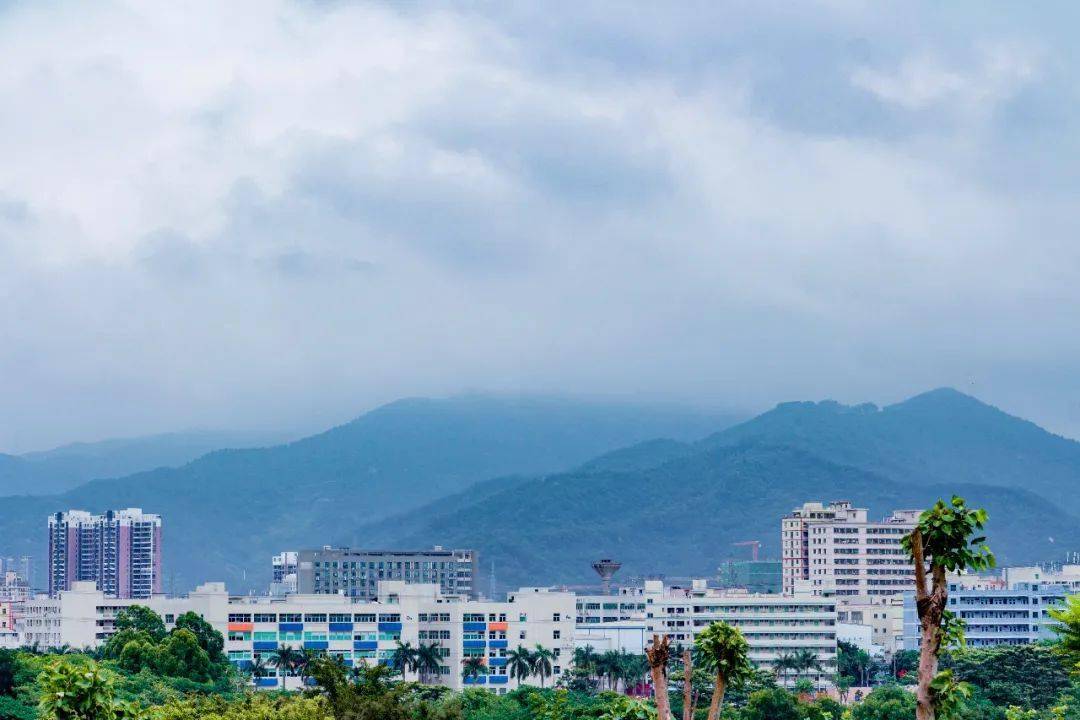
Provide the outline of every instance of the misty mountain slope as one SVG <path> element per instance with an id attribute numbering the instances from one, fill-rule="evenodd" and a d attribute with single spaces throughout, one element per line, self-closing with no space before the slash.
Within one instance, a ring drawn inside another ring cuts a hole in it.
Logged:
<path id="1" fill-rule="evenodd" d="M 873 405 L 845 406 L 831 401 L 786 403 L 751 420 L 720 432 L 698 444 L 702 447 L 732 446 L 750 441 L 798 447 L 835 462 L 863 468 L 899 480 L 923 483 L 973 483 L 1026 489 L 1036 493 L 1073 512 L 1080 512 L 1080 498 L 1074 491 L 1080 481 L 1080 443 L 1049 433 L 1035 424 L 1013 416 L 952 389 L 938 389 L 880 409 Z"/>
<path id="2" fill-rule="evenodd" d="M 284 436 L 276 433 L 192 431 L 64 445 L 54 449 L 17 455 L 0 455 L 0 495 L 19 494 L 42 495 L 66 491 L 92 479 L 117 477 L 158 468 L 180 466 L 213 451 L 228 448 L 246 448 L 273 445 L 284 441 Z"/>
<path id="3" fill-rule="evenodd" d="M 73 507 L 97 511 L 112 507 L 135 506 L 164 515 L 166 583 L 173 574 L 180 590 L 208 579 L 224 579 L 235 590 L 266 585 L 270 555 L 285 549 L 327 544 L 370 522 L 441 498 L 483 480 L 505 477 L 513 473 L 537 474 L 570 468 L 611 449 L 653 437 L 700 438 L 731 421 L 724 416 L 677 408 L 562 400 L 467 397 L 448 400 L 413 399 L 391 403 L 324 433 L 277 447 L 213 452 L 179 468 L 164 468 L 115 479 L 93 481 L 58 496 L 0 499 L 0 548 L 44 557 L 46 514 Z"/>
<path id="4" fill-rule="evenodd" d="M 365 533 L 372 545 L 421 546 L 433 543 L 478 548 L 485 564 L 492 559 L 503 587 L 524 583 L 591 582 L 590 563 L 600 557 L 615 557 L 624 563 L 622 574 L 710 575 L 723 560 L 744 554 L 731 543 L 755 539 L 763 541 L 765 555 L 778 555 L 780 517 L 804 500 L 849 499 L 881 516 L 897 508 L 921 508 L 954 492 L 965 495 L 971 503 L 987 507 L 991 513 L 990 542 L 1002 562 L 1020 563 L 1059 557 L 1066 550 L 1080 549 L 1080 526 L 1075 518 L 1027 491 L 959 483 L 946 486 L 905 486 L 864 470 L 836 464 L 796 448 L 750 444 L 713 447 L 647 470 L 621 472 L 580 470 L 527 481 L 443 512 L 437 504 L 374 526 Z"/>

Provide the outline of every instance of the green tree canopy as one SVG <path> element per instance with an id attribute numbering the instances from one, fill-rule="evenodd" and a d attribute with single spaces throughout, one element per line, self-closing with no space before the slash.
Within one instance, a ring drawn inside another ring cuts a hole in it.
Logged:
<path id="1" fill-rule="evenodd" d="M 140 605 L 133 605 L 118 612 L 115 622 L 115 627 L 118 632 L 129 630 L 146 632 L 154 642 L 159 642 L 167 635 L 164 623 L 159 615 L 148 607 Z"/>
<path id="2" fill-rule="evenodd" d="M 224 637 L 197 613 L 190 611 L 179 616 L 176 621 L 173 632 L 181 630 L 188 630 L 194 635 L 200 648 L 206 652 L 211 662 L 216 663 L 223 662 Z"/>

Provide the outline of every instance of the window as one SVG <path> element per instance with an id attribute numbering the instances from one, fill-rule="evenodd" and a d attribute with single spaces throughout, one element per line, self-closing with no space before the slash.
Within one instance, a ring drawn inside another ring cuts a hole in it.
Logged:
<path id="1" fill-rule="evenodd" d="M 376 622 L 376 618 L 375 614 L 367 613 L 359 613 L 354 615 L 355 622 L 364 623 L 372 623 Z"/>
<path id="2" fill-rule="evenodd" d="M 553 633 L 553 638 L 557 640 L 557 639 L 561 639 L 561 631 L 559 630 L 554 630 Z"/>
<path id="3" fill-rule="evenodd" d="M 559 613 L 554 613 L 553 616 L 553 622 L 560 622 L 561 620 L 561 614 Z"/>
<path id="4" fill-rule="evenodd" d="M 228 614 L 228 622 L 251 622 L 251 614 Z"/>
<path id="5" fill-rule="evenodd" d="M 352 621 L 352 614 L 329 614 L 329 622 L 334 623 L 343 623 Z"/>
<path id="6" fill-rule="evenodd" d="M 257 613 L 254 616 L 254 622 L 268 623 L 277 622 L 277 614 Z"/>
<path id="7" fill-rule="evenodd" d="M 519 635 L 519 639 L 523 639 L 522 640 L 526 639 L 526 631 L 522 630 Z"/>
<path id="8" fill-rule="evenodd" d="M 323 623 L 327 622 L 327 615 L 322 613 L 309 613 L 304 615 L 304 622 L 317 623 Z"/>
<path id="9" fill-rule="evenodd" d="M 401 614 L 394 613 L 392 614 L 379 614 L 378 619 L 379 622 L 400 622 Z"/>
<path id="10" fill-rule="evenodd" d="M 279 617 L 280 622 L 285 623 L 297 623 L 302 622 L 302 615 L 298 613 L 281 613 Z"/>

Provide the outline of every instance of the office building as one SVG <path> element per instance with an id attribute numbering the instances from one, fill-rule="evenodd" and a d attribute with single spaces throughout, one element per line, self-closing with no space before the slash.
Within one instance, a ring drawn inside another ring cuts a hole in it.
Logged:
<path id="1" fill-rule="evenodd" d="M 145 598 L 161 593 L 162 522 L 160 516 L 144 513 L 137 508 L 111 510 L 99 515 L 77 510 L 56 513 L 48 518 L 49 540 L 49 595 L 70 589 L 74 582 L 92 581 L 107 597 L 124 598 Z"/>
<path id="2" fill-rule="evenodd" d="M 72 589 L 59 592 L 55 598 L 40 597 L 30 601 L 18 624 L 21 642 L 46 648 L 67 645 L 76 648 L 99 648 L 115 631 L 115 619 L 120 610 L 135 604 L 145 605 L 161 615 L 168 630 L 182 613 L 193 610 L 224 635 L 227 658 L 241 668 L 249 668 L 256 658 L 267 661 L 280 645 L 322 651 L 340 658 L 348 667 L 356 663 L 389 663 L 398 642 L 439 644 L 443 661 L 438 673 L 421 677 L 409 670 L 404 678 L 453 688 L 482 687 L 501 694 L 518 686 L 519 680 L 508 677 L 507 653 L 520 646 L 534 649 L 538 644 L 552 651 L 553 673 L 548 682 L 556 682 L 573 660 L 574 595 L 542 588 L 525 588 L 509 594 L 506 601 L 491 602 L 441 594 L 437 585 L 383 580 L 370 600 L 328 595 L 273 597 L 230 597 L 222 583 L 207 583 L 181 599 L 156 596 L 144 601 L 108 598 L 91 582 L 75 582 Z M 298 688 L 302 679 L 291 675 L 283 677 L 269 668 L 253 680 L 259 688 Z M 469 657 L 481 658 L 489 673 L 465 678 L 461 667 Z"/>
<path id="3" fill-rule="evenodd" d="M 399 580 L 409 583 L 436 584 L 444 594 L 479 597 L 475 581 L 477 576 L 477 558 L 474 550 L 446 550 L 437 546 L 430 550 L 367 550 L 325 547 L 320 550 L 299 551 L 297 562 L 297 590 L 299 594 L 332 594 L 358 598 L 375 597 L 379 581 Z"/>
<path id="4" fill-rule="evenodd" d="M 839 501 L 827 504 L 811 502 L 795 509 L 781 520 L 783 590 L 785 594 L 793 594 L 799 582 L 806 581 L 814 594 L 834 594 L 838 597 L 867 597 L 897 595 L 914 588 L 914 570 L 900 540 L 913 529 L 918 519 L 919 510 L 896 510 L 891 516 L 880 521 L 869 521 L 867 509 L 853 507 L 849 501 Z"/>
<path id="5" fill-rule="evenodd" d="M 286 551 L 272 556 L 272 579 L 269 595 L 281 595 L 294 594 L 298 592 L 297 566 L 298 562 L 298 553 Z"/>
<path id="6" fill-rule="evenodd" d="M 1051 628 L 1056 623 L 1049 615 L 1050 610 L 1063 604 L 1071 591 L 1064 585 L 1019 582 L 1008 588 L 970 588 L 952 581 L 949 585 L 948 609 L 957 615 L 966 624 L 965 633 L 968 646 L 973 648 L 1028 644 L 1056 637 Z M 919 650 L 921 633 L 913 591 L 903 595 L 903 647 L 908 650 Z"/>
<path id="7" fill-rule="evenodd" d="M 723 621 L 741 629 L 750 647 L 750 660 L 759 667 L 770 670 L 778 657 L 805 649 L 817 654 L 823 669 L 807 676 L 819 686 L 825 686 L 834 672 L 837 642 L 836 637 L 837 610 L 834 598 L 811 595 L 781 596 L 708 588 L 704 580 L 696 580 L 688 587 L 668 587 L 658 580 L 645 582 L 641 587 L 622 587 L 618 595 L 578 596 L 575 636 L 576 646 L 591 645 L 602 650 L 623 649 L 640 653 L 651 643 L 654 634 L 670 636 L 673 645 L 690 646 L 699 632 L 714 622 Z"/>

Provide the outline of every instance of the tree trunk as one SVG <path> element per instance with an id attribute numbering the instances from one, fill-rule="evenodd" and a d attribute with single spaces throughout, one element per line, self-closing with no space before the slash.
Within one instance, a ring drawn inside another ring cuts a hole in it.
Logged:
<path id="1" fill-rule="evenodd" d="M 683 700 L 683 720 L 692 720 L 694 710 L 692 698 L 692 655 L 691 650 L 687 649 L 683 651 L 683 671 L 684 677 Z"/>
<path id="2" fill-rule="evenodd" d="M 658 634 L 654 634 L 651 647 L 646 648 L 646 656 L 650 667 L 650 671 L 653 682 L 655 701 L 657 706 L 658 720 L 671 720 L 670 700 L 668 694 L 666 670 L 669 657 L 670 639 L 667 635 L 662 637 Z"/>
<path id="3" fill-rule="evenodd" d="M 916 604 L 921 630 L 921 639 L 916 698 L 916 720 L 935 720 L 936 716 L 930 684 L 938 672 L 938 658 L 941 643 L 940 630 L 944 611 L 947 605 L 947 587 L 945 569 L 936 565 L 932 567 L 932 586 L 928 587 L 924 553 L 921 532 L 916 528 L 912 534 L 912 551 L 916 580 Z"/>
<path id="4" fill-rule="evenodd" d="M 718 720 L 721 705 L 726 689 L 726 684 L 722 676 L 719 673 L 716 678 L 716 681 L 708 713 L 708 720 Z"/>

